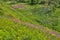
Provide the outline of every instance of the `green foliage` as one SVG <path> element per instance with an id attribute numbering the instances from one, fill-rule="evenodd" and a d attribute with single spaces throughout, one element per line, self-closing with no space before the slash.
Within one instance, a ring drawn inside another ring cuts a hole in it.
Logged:
<path id="1" fill-rule="evenodd" d="M 33 15 L 36 15 L 40 17 L 36 17 L 38 18 L 34 20 L 41 25 L 45 25 L 43 26 L 48 27 L 55 30 L 60 32 L 58 29 L 60 28 L 58 24 L 58 15 L 54 13 L 57 11 L 52 8 L 48 7 L 38 7 L 40 8 L 37 7 L 32 10 Z"/>
<path id="2" fill-rule="evenodd" d="M 17 24 L 5 17 L 2 17 L 0 20 L 0 39 L 3 40 L 48 40 L 49 33 L 48 35 L 44 33 L 43 32 L 38 30 L 34 28 L 33 28 L 20 24 L 17 23 Z M 55 38 L 53 39 L 58 39 L 56 38 L 55 37 L 54 35 L 54 37 L 51 35 L 49 36 Z"/>
<path id="3" fill-rule="evenodd" d="M 4 13 L 2 9 L 0 7 L 0 16 L 4 15 Z"/>
<path id="4" fill-rule="evenodd" d="M 32 5 L 39 4 L 44 4 L 42 5 L 46 4 L 51 5 L 49 4 L 54 5 L 59 8 L 60 7 L 59 3 L 60 5 L 60 0 L 0 0 L 0 3 L 3 2 L 15 3 L 27 3 Z"/>
<path id="5" fill-rule="evenodd" d="M 22 8 L 23 9 L 16 8 L 18 9 L 11 10 L 9 6 L 5 6 L 4 4 L 4 7 L 1 7 L 5 10 L 6 10 L 6 12 L 10 14 L 14 17 L 16 17 L 23 21 L 29 22 L 34 24 L 41 25 L 42 25 L 51 29 L 58 31 L 60 31 L 59 29 L 60 29 L 59 25 L 58 24 L 59 22 L 57 21 L 60 20 L 59 18 L 58 20 L 58 15 L 56 14 L 59 13 L 55 11 L 59 9 L 55 9 L 55 8 L 50 6 L 46 7 L 42 6 L 43 5 L 39 6 L 40 5 L 31 6 L 29 5 L 26 10 L 24 7 L 24 9 Z M 36 8 L 36 6 L 37 6 L 37 7 Z M 8 8 L 6 8 L 6 7 L 7 7 Z M 33 9 L 33 7 L 34 7 L 34 8 Z M 4 9 L 4 8 L 5 8 L 6 9 Z M 7 11 L 8 10 L 10 11 Z M 13 13 L 13 14 L 12 15 L 12 13 Z M 17 13 L 18 13 L 18 14 L 17 15 Z M 28 16 L 28 17 L 27 18 L 27 16 Z"/>
<path id="6" fill-rule="evenodd" d="M 60 33 L 60 9 L 56 8 L 56 10 L 54 6 L 53 7 L 51 6 L 46 6 L 45 8 L 45 5 L 35 5 L 29 6 L 31 5 L 22 4 L 25 6 L 21 8 L 12 8 L 11 5 L 3 4 L 1 4 L 0 7 L 0 15 L 4 15 L 0 17 L 0 40 L 49 40 L 47 39 L 52 40 L 60 40 L 60 39 L 58 39 L 55 35 L 51 35 L 47 33 L 43 33 L 43 32 L 37 29 L 24 25 L 23 25 L 20 23 L 16 23 L 9 19 L 9 17 L 12 18 L 13 17 L 18 18 L 23 21 L 31 23 L 37 25 L 42 25 L 49 28 L 53 30 L 59 31 Z M 19 4 L 20 6 L 22 5 L 20 4 Z M 16 5 L 18 6 L 17 3 Z M 13 4 L 12 3 L 12 5 L 13 5 Z"/>

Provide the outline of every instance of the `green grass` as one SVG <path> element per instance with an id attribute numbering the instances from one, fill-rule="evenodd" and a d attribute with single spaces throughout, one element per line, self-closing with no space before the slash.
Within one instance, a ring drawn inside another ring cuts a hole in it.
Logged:
<path id="1" fill-rule="evenodd" d="M 43 6 L 38 6 L 36 5 L 36 6 L 25 5 L 27 6 L 27 9 L 15 9 L 15 10 L 13 10 L 11 9 L 11 5 L 6 5 L 6 4 L 0 5 L 0 15 L 2 16 L 0 17 L 0 40 L 48 40 L 49 39 L 49 40 L 60 40 L 60 39 L 57 38 L 56 36 L 53 35 L 51 35 L 47 33 L 44 33 L 41 31 L 40 30 L 26 26 L 26 25 L 18 24 L 18 23 L 13 22 L 12 20 L 9 19 L 9 17 L 15 17 L 15 18 L 19 18 L 20 20 L 38 25 L 42 25 L 51 29 L 56 30 L 56 31 L 60 31 L 59 29 L 60 29 L 59 25 L 60 26 L 59 24 L 60 24 L 60 16 L 59 16 L 60 15 L 59 13 L 60 13 L 60 11 L 59 11 L 60 9 L 57 8 L 55 12 L 53 12 L 50 14 L 50 13 L 46 13 L 47 11 L 45 11 L 45 9 L 43 9 Z M 49 22 L 47 23 L 44 21 L 49 20 Z M 57 25 L 57 20 L 58 20 L 58 25 Z M 58 17 L 58 19 L 54 17 Z M 40 10 L 42 10 L 40 11 Z M 42 11 L 42 12 L 41 12 Z M 45 13 L 46 13 L 46 14 Z M 56 24 L 56 25 L 55 24 Z"/>
<path id="2" fill-rule="evenodd" d="M 51 29 L 58 31 L 60 31 L 59 28 L 60 30 L 59 23 L 60 25 L 59 21 L 60 19 L 59 19 L 60 17 L 59 14 L 60 16 L 59 12 L 60 14 L 59 9 L 56 8 L 55 12 L 54 9 L 50 7 L 46 8 L 42 6 L 39 6 L 35 5 L 37 6 L 32 6 L 28 5 L 26 9 L 16 9 L 12 10 L 11 7 L 11 6 L 6 5 L 2 5 L 4 6 L 2 7 L 4 11 L 15 17 L 19 18 L 20 20 L 28 22 L 39 25 L 42 25 Z M 6 9 L 6 7 L 7 7 L 7 8 Z M 33 7 L 34 7 L 34 8 L 33 9 Z M 48 12 L 49 11 L 51 12 Z"/>
<path id="3" fill-rule="evenodd" d="M 7 18 L 2 16 L 2 18 L 0 18 L 0 40 L 48 40 L 49 37 L 49 40 L 59 40 L 58 38 L 53 35 L 48 34 L 44 33 L 41 31 L 34 28 L 29 27 L 21 24 L 16 23 L 11 20 L 10 20 Z M 53 39 L 53 38 L 54 38 L 55 39 Z"/>
<path id="4" fill-rule="evenodd" d="M 32 6 L 28 5 L 26 9 L 22 9 L 21 7 L 21 9 L 19 8 L 14 10 L 14 11 L 9 8 L 11 7 L 6 6 L 4 7 L 9 7 L 5 9 L 11 11 L 9 13 L 11 14 L 16 17 L 20 18 L 20 20 L 28 22 L 39 25 L 42 25 L 49 28 L 60 32 L 60 27 L 59 23 L 60 25 L 59 19 L 60 21 L 60 17 L 59 14 L 60 16 L 59 12 L 60 14 L 60 9 L 57 8 L 53 9 L 53 7 L 46 7 L 39 5 L 41 6 L 37 5 Z M 55 11 L 55 9 L 56 9 L 56 10 Z M 14 14 L 12 14 L 12 13 L 13 13 Z"/>

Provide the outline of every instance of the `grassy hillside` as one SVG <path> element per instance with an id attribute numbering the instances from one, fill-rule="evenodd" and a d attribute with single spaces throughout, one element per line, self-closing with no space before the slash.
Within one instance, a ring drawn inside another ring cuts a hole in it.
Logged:
<path id="1" fill-rule="evenodd" d="M 2 9 L 6 11 L 7 12 L 9 12 L 6 14 L 10 13 L 10 15 L 14 15 L 12 16 L 19 18 L 20 20 L 28 22 L 39 25 L 42 25 L 49 28 L 60 32 L 60 24 L 59 26 L 60 21 L 59 23 L 60 17 L 59 18 L 60 13 L 59 15 L 60 11 L 59 12 L 60 9 L 58 8 L 53 8 L 52 6 L 50 7 L 51 6 L 46 7 L 42 5 L 38 5 L 32 6 L 24 4 L 17 4 L 15 5 L 8 5 L 10 6 L 6 5 L 1 5 L 3 6 Z M 10 11 L 8 11 L 8 10 L 9 10 Z"/>
<path id="2" fill-rule="evenodd" d="M 60 14 L 60 9 L 59 8 L 55 8 L 52 6 L 38 5 L 33 5 L 33 6 L 25 4 L 26 3 L 21 3 L 13 4 L 11 5 L 7 4 L 3 3 L 5 4 L 0 4 L 0 40 L 49 40 L 47 39 L 52 40 L 60 40 L 60 38 L 56 37 L 56 36 L 51 34 L 45 33 L 37 29 L 33 28 L 29 26 L 24 25 L 20 23 L 17 23 L 12 20 L 9 19 L 10 17 L 11 19 L 14 18 L 12 17 L 17 18 L 22 21 L 25 22 L 31 23 L 37 25 L 41 25 L 47 28 L 54 30 L 58 32 L 60 32 L 60 16 L 59 12 Z"/>
<path id="3" fill-rule="evenodd" d="M 47 39 L 52 40 L 59 40 L 56 36 L 45 33 L 44 33 L 41 31 L 37 29 L 33 28 L 20 24 L 14 22 L 8 18 L 3 15 L 3 16 L 0 17 L 0 40 L 49 40 Z"/>

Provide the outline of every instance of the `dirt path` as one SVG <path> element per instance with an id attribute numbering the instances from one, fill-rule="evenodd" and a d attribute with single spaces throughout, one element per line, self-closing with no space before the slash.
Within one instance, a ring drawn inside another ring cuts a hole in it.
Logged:
<path id="1" fill-rule="evenodd" d="M 60 33 L 57 32 L 53 30 L 49 29 L 46 28 L 42 26 L 29 23 L 21 21 L 17 18 L 8 18 L 11 20 L 16 23 L 20 23 L 24 25 L 32 27 L 40 30 L 44 32 L 45 33 L 51 34 L 58 37 L 59 39 L 60 37 Z"/>

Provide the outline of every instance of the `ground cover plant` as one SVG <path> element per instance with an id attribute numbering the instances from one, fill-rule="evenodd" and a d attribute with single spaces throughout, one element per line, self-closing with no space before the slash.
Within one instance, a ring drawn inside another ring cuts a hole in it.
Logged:
<path id="1" fill-rule="evenodd" d="M 3 0 L 1 1 L 0 2 L 0 40 L 60 40 L 60 1 L 58 0 L 57 1 L 55 0 L 52 1 L 48 0 L 50 1 L 46 0 L 47 1 L 43 0 L 44 1 L 40 0 L 34 0 L 36 1 L 32 0 L 28 1 L 29 0 L 18 0 L 20 1 L 16 0 L 17 1 L 12 0 L 8 1 L 10 0 L 5 1 Z"/>

